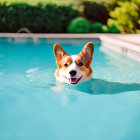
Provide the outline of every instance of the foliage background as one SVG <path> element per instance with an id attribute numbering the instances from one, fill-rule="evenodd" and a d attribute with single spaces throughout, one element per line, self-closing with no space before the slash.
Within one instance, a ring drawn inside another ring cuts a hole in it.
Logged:
<path id="1" fill-rule="evenodd" d="M 31 32 L 38 33 L 63 33 L 67 32 L 72 33 L 130 33 L 140 33 L 140 0 L 58 0 L 4 0 L 0 0 L 0 32 L 16 32 L 23 27 L 27 27 Z"/>

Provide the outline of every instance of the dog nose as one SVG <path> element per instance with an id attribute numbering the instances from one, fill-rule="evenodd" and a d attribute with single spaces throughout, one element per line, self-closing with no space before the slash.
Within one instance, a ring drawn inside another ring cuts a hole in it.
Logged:
<path id="1" fill-rule="evenodd" d="M 78 73 L 74 70 L 73 70 L 69 72 L 71 76 L 74 76 Z"/>

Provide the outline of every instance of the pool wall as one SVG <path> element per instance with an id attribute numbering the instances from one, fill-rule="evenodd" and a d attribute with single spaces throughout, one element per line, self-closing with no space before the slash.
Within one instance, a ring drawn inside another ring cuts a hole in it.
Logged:
<path id="1" fill-rule="evenodd" d="M 35 41 L 33 42 L 37 42 L 39 38 L 84 38 L 92 38 L 99 39 L 101 41 L 102 45 L 104 48 L 108 48 L 119 53 L 121 53 L 128 56 L 129 57 L 138 61 L 140 61 L 140 35 L 138 34 L 42 34 L 24 33 L 0 33 L 0 38 L 6 37 L 11 38 L 31 38 Z"/>

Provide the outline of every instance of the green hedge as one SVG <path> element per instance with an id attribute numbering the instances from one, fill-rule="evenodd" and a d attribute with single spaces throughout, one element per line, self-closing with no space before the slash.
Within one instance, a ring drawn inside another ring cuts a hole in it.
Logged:
<path id="1" fill-rule="evenodd" d="M 103 26 L 100 22 L 96 22 L 92 24 L 91 27 L 91 32 L 96 33 L 103 33 L 103 29 L 102 26 Z"/>
<path id="2" fill-rule="evenodd" d="M 79 12 L 71 7 L 69 6 L 60 6 L 52 4 L 43 5 L 43 6 L 40 4 L 36 6 L 32 6 L 27 4 L 21 3 L 19 3 L 7 5 L 4 3 L 5 4 L 0 4 L 0 32 L 16 32 L 22 27 L 26 27 L 30 29 L 33 33 L 62 33 L 67 32 L 67 27 L 70 21 L 74 18 L 78 16 L 79 16 Z"/>
<path id="3" fill-rule="evenodd" d="M 68 28 L 68 32 L 71 33 L 89 33 L 90 31 L 90 24 L 87 20 L 82 17 L 78 17 L 74 19 L 69 23 Z"/>

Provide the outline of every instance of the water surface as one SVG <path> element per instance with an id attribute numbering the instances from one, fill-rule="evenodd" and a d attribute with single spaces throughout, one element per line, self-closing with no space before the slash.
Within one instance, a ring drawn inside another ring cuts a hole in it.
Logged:
<path id="1" fill-rule="evenodd" d="M 100 44 L 99 40 L 93 39 L 38 39 L 14 38 L 2 38 L 0 41 L 0 140 L 32 140 L 30 139 L 39 140 L 41 139 L 52 140 L 140 140 L 140 63 L 120 54 L 115 53 L 107 49 Z M 87 82 L 82 83 L 76 86 L 72 86 L 67 84 L 62 84 L 56 81 L 54 76 L 54 72 L 56 68 L 55 60 L 52 47 L 54 43 L 60 43 L 64 49 L 70 54 L 79 53 L 83 47 L 88 41 L 92 41 L 95 45 L 94 55 L 92 64 L 93 74 L 92 78 Z"/>

